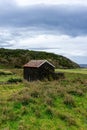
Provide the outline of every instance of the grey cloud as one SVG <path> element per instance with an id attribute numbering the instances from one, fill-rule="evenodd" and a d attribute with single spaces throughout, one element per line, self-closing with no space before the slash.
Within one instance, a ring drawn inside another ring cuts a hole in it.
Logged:
<path id="1" fill-rule="evenodd" d="M 87 56 L 80 56 L 76 57 L 74 56 L 72 57 L 68 57 L 70 58 L 74 61 L 80 64 L 87 64 Z"/>
<path id="2" fill-rule="evenodd" d="M 0 0 L 0 9 L 8 9 L 16 6 L 17 5 L 15 1 L 16 0 L 10 0 L 12 1 L 8 0 Z"/>
<path id="3" fill-rule="evenodd" d="M 6 41 L 0 40 L 0 48 L 6 47 L 4 48 L 9 47 L 13 46 L 13 44 L 8 41 Z"/>
<path id="4" fill-rule="evenodd" d="M 2 12 L 0 8 L 0 26 L 5 27 L 10 27 L 15 28 L 13 27 L 22 28 L 28 28 L 30 27 L 34 29 L 41 30 L 49 30 L 50 32 L 52 31 L 57 33 L 58 32 L 64 34 L 70 35 L 73 36 L 82 35 L 86 35 L 87 33 L 87 7 L 83 6 L 64 6 L 55 6 L 39 5 L 24 7 L 20 7 L 15 4 L 15 6 L 8 7 L 8 9 L 3 11 Z"/>
<path id="5" fill-rule="evenodd" d="M 34 46 L 33 48 L 29 48 L 29 50 L 38 50 L 36 51 L 42 50 L 46 50 L 44 51 L 49 50 L 57 50 L 61 48 L 51 47 L 37 47 L 35 48 Z"/>

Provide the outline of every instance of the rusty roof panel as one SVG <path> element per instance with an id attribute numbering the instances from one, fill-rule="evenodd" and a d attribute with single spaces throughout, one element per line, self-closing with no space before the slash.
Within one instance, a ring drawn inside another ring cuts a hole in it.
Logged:
<path id="1" fill-rule="evenodd" d="M 52 66 L 55 67 L 55 66 L 51 64 L 51 63 L 46 60 L 33 60 L 29 61 L 26 65 L 25 63 L 24 67 L 34 67 L 38 68 L 43 64 L 46 62 Z"/>

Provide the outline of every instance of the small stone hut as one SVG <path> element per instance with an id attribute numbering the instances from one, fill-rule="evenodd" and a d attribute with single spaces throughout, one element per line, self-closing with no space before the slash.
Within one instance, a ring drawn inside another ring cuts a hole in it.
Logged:
<path id="1" fill-rule="evenodd" d="M 39 80 L 48 79 L 54 75 L 55 71 L 55 66 L 51 63 L 46 60 L 32 60 L 30 61 L 26 64 L 24 66 L 24 79 L 30 81 Z"/>

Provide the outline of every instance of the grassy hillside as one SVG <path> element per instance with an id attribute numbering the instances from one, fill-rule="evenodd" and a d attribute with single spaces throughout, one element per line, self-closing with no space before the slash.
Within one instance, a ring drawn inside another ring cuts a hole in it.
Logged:
<path id="1" fill-rule="evenodd" d="M 70 72 L 68 71 L 70 70 L 66 70 L 65 74 L 65 78 L 61 80 L 51 81 L 47 81 L 39 82 L 41 81 L 32 82 L 28 82 L 23 80 L 22 77 L 22 69 L 14 69 L 8 70 L 1 69 L 0 72 L 0 130 L 86 130 L 87 128 L 87 73 L 78 73 L 78 70 L 76 69 Z"/>
<path id="2" fill-rule="evenodd" d="M 20 68 L 21 67 L 30 60 L 33 59 L 46 59 L 51 62 L 57 67 L 55 68 L 77 68 L 80 66 L 78 65 L 77 64 L 73 62 L 69 59 L 65 57 L 51 53 L 43 52 L 33 51 L 25 50 L 21 50 L 19 49 L 15 50 L 5 49 L 1 48 L 0 51 L 0 68 L 7 67 L 7 68 L 10 67 Z"/>

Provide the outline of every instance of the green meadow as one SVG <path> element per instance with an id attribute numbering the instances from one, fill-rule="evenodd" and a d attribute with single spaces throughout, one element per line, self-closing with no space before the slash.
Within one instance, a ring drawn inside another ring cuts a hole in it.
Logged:
<path id="1" fill-rule="evenodd" d="M 57 80 L 53 81 L 53 80 L 49 81 L 45 79 L 46 80 L 42 81 L 28 82 L 23 79 L 23 74 L 22 69 L 0 69 L 0 130 L 86 130 L 87 128 L 87 69 L 57 69 L 56 72 L 64 72 L 64 78 L 62 79 Z"/>
<path id="2" fill-rule="evenodd" d="M 79 68 L 75 69 L 56 69 L 56 72 L 60 72 L 58 71 L 62 72 L 75 73 L 83 74 L 87 74 L 87 68 Z"/>

